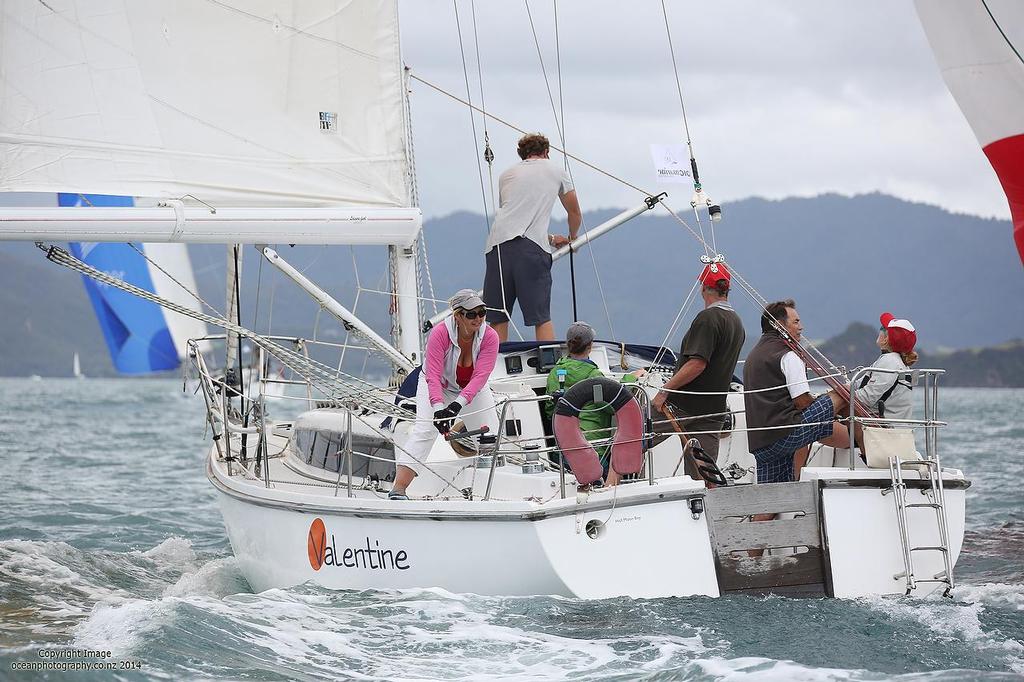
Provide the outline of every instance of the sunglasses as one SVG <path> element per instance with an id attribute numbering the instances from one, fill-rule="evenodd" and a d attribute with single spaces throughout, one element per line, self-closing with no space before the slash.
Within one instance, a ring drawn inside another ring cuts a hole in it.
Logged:
<path id="1" fill-rule="evenodd" d="M 473 320 L 479 317 L 484 317 L 486 310 L 485 308 L 481 308 L 476 310 L 468 311 L 465 310 L 461 311 L 462 316 L 469 320 Z"/>

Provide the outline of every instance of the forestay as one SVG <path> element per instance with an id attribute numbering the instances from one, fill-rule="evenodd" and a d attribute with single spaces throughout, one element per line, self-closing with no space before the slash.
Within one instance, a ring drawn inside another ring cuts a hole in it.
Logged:
<path id="1" fill-rule="evenodd" d="M 395 2 L 388 0 L 362 0 L 356 3 L 324 3 L 317 0 L 155 3 L 142 0 L 102 3 L 85 0 L 2 0 L 0 20 L 0 191 L 73 192 L 169 198 L 190 194 L 213 206 L 317 207 L 324 206 L 406 207 L 410 205 L 403 80 Z"/>

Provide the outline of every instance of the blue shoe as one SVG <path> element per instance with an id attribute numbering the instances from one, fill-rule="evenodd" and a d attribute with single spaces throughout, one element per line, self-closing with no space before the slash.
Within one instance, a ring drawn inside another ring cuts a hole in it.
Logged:
<path id="1" fill-rule="evenodd" d="M 407 500 L 410 498 L 406 494 L 398 492 L 393 491 L 388 493 L 388 500 Z"/>

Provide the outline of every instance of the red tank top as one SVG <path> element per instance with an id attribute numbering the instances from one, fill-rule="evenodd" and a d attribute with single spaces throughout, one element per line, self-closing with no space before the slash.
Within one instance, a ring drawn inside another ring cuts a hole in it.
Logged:
<path id="1" fill-rule="evenodd" d="M 456 382 L 460 388 L 465 388 L 471 380 L 474 367 L 471 365 L 467 367 L 459 366 L 457 364 L 456 371 Z"/>

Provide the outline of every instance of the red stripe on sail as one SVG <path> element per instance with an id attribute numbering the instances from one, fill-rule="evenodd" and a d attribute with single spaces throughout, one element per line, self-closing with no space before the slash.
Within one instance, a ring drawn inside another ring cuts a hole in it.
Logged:
<path id="1" fill-rule="evenodd" d="M 1024 264 L 1024 135 L 1016 135 L 993 142 L 983 148 L 1001 183 L 1008 200 L 1014 229 L 1014 237 L 1019 254 Z"/>

